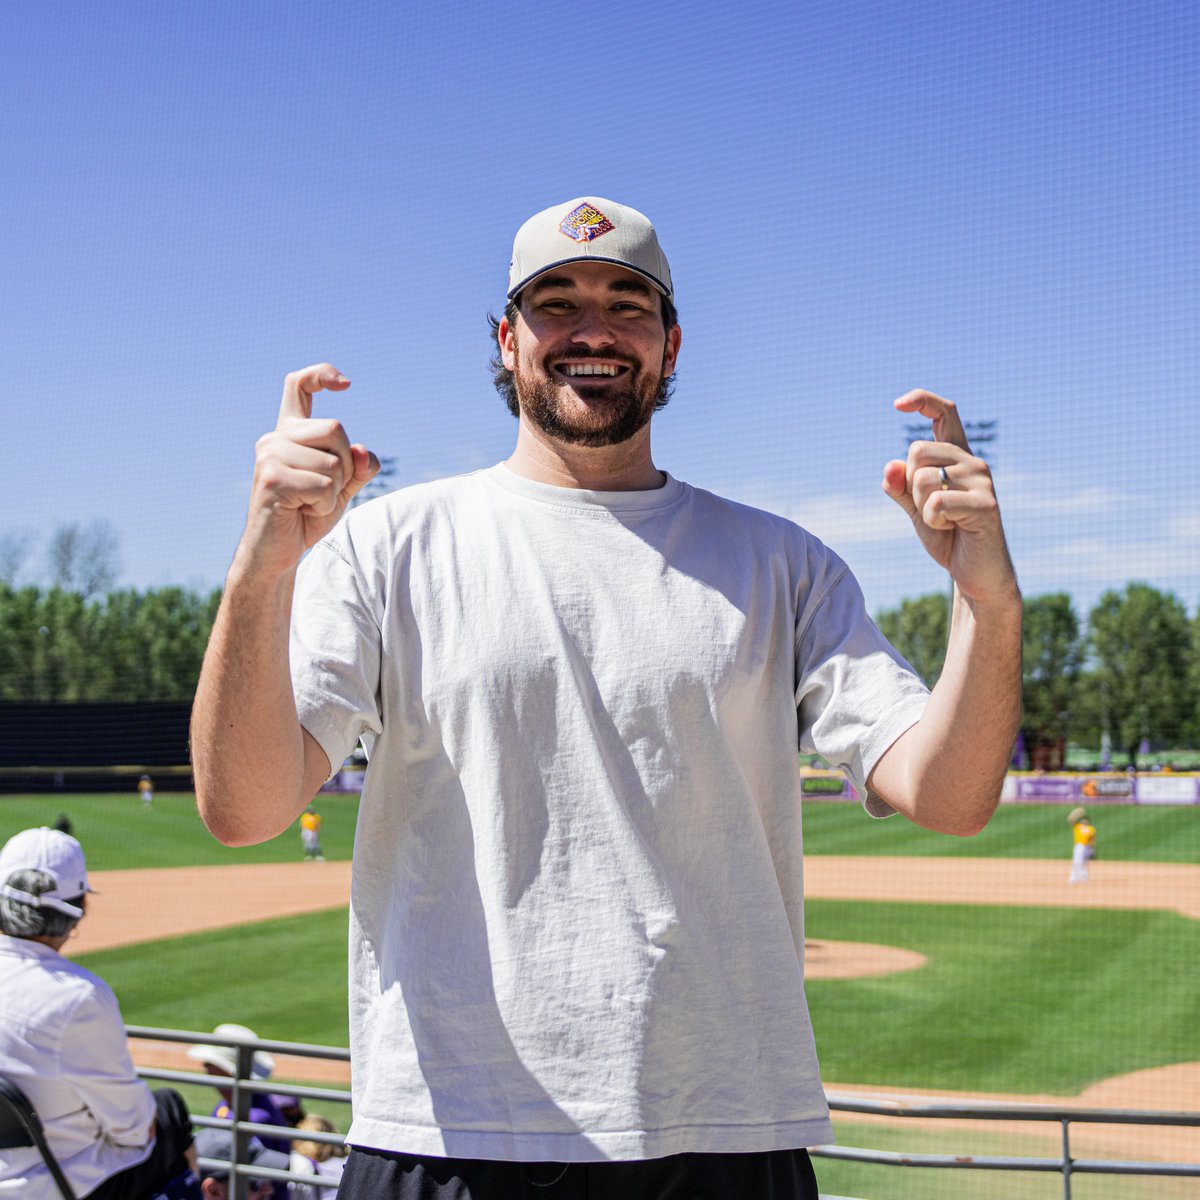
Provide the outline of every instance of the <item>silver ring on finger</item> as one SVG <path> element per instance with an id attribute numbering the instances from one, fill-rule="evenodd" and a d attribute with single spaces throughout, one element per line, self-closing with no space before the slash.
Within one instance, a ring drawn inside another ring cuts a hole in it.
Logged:
<path id="1" fill-rule="evenodd" d="M 944 491 L 949 490 L 951 485 L 946 466 L 943 465 L 939 467 L 940 490 Z"/>

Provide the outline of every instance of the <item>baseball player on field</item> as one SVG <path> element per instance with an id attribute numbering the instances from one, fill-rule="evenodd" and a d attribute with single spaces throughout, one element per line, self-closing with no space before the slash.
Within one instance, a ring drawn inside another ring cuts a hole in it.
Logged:
<path id="1" fill-rule="evenodd" d="M 1080 807 L 1072 810 L 1068 817 L 1068 822 L 1072 825 L 1073 837 L 1072 868 L 1069 878 L 1069 884 L 1086 883 L 1089 878 L 1089 864 L 1095 852 L 1096 831 L 1094 825 L 1090 822 L 1084 809 Z"/>
<path id="2" fill-rule="evenodd" d="M 325 861 L 321 848 L 320 839 L 321 817 L 310 804 L 300 816 L 300 835 L 306 861 Z"/>

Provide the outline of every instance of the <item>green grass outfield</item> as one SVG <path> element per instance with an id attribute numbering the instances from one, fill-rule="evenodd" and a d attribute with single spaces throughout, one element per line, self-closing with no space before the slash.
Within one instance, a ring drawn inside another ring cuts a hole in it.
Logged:
<path id="1" fill-rule="evenodd" d="M 29 825 L 52 824 L 61 811 L 71 818 L 92 870 L 165 866 L 291 861 L 300 856 L 297 827 L 259 846 L 234 849 L 223 847 L 210 836 L 198 819 L 191 794 L 169 793 L 157 795 L 152 810 L 143 811 L 136 794 L 0 796 L 0 841 Z M 806 799 L 803 806 L 807 854 L 902 855 L 1057 859 L 1070 860 L 1071 843 L 1066 804 L 1002 804 L 986 829 L 974 838 L 962 839 L 928 832 L 897 816 L 879 822 L 868 817 L 857 802 Z M 1100 859 L 1200 863 L 1200 806 L 1095 805 L 1089 808 L 1097 828 Z M 320 795 L 314 804 L 323 817 L 322 844 L 327 859 L 343 859 L 351 857 L 358 795 Z"/>
<path id="2" fill-rule="evenodd" d="M 813 1163 L 823 1195 L 882 1198 L 889 1200 L 1061 1200 L 1063 1192 L 1062 1174 L 943 1168 L 917 1168 L 851 1163 L 815 1157 Z M 1026 1135 L 943 1128 L 918 1128 L 903 1120 L 880 1126 L 839 1120 L 835 1114 L 834 1124 L 837 1144 L 907 1154 L 998 1156 L 1049 1159 L 1061 1154 L 1060 1130 L 1046 1125 L 1029 1126 L 1031 1130 L 1052 1130 L 1049 1136 Z M 1072 1177 L 1072 1200 L 1196 1200 L 1197 1179 L 1076 1175 Z M 1087 1135 L 1087 1126 L 1072 1126 L 1073 1152 L 1076 1157 L 1094 1157 L 1078 1152 L 1076 1138 Z"/>
<path id="3" fill-rule="evenodd" d="M 119 794 L 81 794 L 41 796 L 0 796 L 0 842 L 23 828 L 54 823 L 61 812 L 72 821 L 74 834 L 83 845 L 89 870 L 101 870 L 297 861 L 302 855 L 297 823 L 278 837 L 255 846 L 240 848 L 222 847 L 203 826 L 196 811 L 194 796 L 189 793 L 158 793 L 150 810 L 144 810 L 136 793 Z M 317 797 L 313 805 L 323 818 L 321 833 L 322 849 L 327 860 L 351 858 L 359 795 L 333 793 Z"/>
<path id="4" fill-rule="evenodd" d="M 834 1082 L 955 1090 L 1072 1096 L 1097 1079 L 1200 1057 L 1200 999 L 1191 965 L 1200 961 L 1200 924 L 1169 912 L 811 900 L 808 904 L 808 935 L 815 939 L 881 942 L 918 950 L 930 960 L 921 970 L 868 979 L 809 982 L 809 996 L 825 1078 Z M 343 909 L 95 953 L 81 959 L 114 985 L 128 1023 L 203 1030 L 229 1020 L 246 1023 L 268 1038 L 346 1045 L 346 913 Z M 222 847 L 203 830 L 190 795 L 162 794 L 145 813 L 135 795 L 0 797 L 0 838 L 68 812 L 94 869 L 299 860 L 296 828 L 261 846 L 235 850 Z M 1064 805 L 1004 805 L 981 836 L 962 840 L 926 833 L 900 818 L 873 822 L 855 803 L 808 800 L 804 810 L 808 854 L 952 855 L 1068 859 L 1070 842 Z M 820 1162 L 819 1175 L 827 1193 L 928 1200 L 976 1197 L 1030 1200 L 1062 1194 L 1055 1176 L 898 1169 Z M 1200 807 L 1093 805 L 1102 859 L 1200 862 Z M 846 1125 L 844 1142 L 920 1152 L 962 1151 L 959 1132 L 918 1132 L 899 1124 L 887 1131 Z M 1097 1179 L 1078 1179 L 1074 1195 L 1089 1200 L 1187 1195 L 1187 1182 Z M 351 853 L 357 796 L 319 796 L 326 856 L 347 859 Z M 1024 1150 L 1009 1140 L 1009 1153 L 1048 1154 L 1033 1138 Z M 190 1101 L 206 1109 L 212 1100 L 202 1087 Z M 1179 1107 L 1185 1098 L 1163 1095 L 1162 1107 Z M 328 1113 L 345 1129 L 346 1114 L 333 1105 Z M 985 1140 L 978 1152 L 1001 1152 Z"/>
<path id="5" fill-rule="evenodd" d="M 1072 840 L 1066 816 L 1074 805 L 1003 803 L 982 833 L 970 838 L 957 838 L 924 830 L 898 815 L 880 821 L 868 817 L 857 802 L 804 799 L 803 815 L 806 854 L 1021 858 L 1071 860 Z M 1200 805 L 1180 806 L 1093 804 L 1087 807 L 1097 831 L 1097 852 L 1099 859 L 1150 862 L 1200 863 Z"/>
<path id="6" fill-rule="evenodd" d="M 930 961 L 920 970 L 873 978 L 810 982 L 807 989 L 825 1079 L 848 1083 L 1074 1096 L 1089 1084 L 1111 1076 L 1196 1058 L 1200 1000 L 1192 975 L 1178 964 L 1200 962 L 1200 922 L 1158 912 L 814 901 L 808 905 L 809 936 L 826 939 L 887 942 L 920 950 Z M 202 1030 L 229 1019 L 247 1024 L 266 1037 L 346 1046 L 345 909 L 174 939 L 81 955 L 81 961 L 113 985 L 130 1024 Z"/>
<path id="7" fill-rule="evenodd" d="M 861 979 L 806 983 L 824 1079 L 846 1083 L 1073 1096 L 1088 1085 L 1119 1074 L 1199 1058 L 1200 998 L 1193 973 L 1179 964 L 1200 962 L 1200 923 L 1168 912 L 820 901 L 807 903 L 807 936 L 818 939 L 883 942 L 917 950 L 929 959 L 919 970 Z"/>
<path id="8" fill-rule="evenodd" d="M 126 1024 L 197 1030 L 211 1029 L 221 1022 L 232 1021 L 248 1025 L 265 1038 L 339 1046 L 348 1046 L 347 1003 L 347 909 L 340 909 L 83 954 L 77 960 L 104 978 L 117 992 Z"/>

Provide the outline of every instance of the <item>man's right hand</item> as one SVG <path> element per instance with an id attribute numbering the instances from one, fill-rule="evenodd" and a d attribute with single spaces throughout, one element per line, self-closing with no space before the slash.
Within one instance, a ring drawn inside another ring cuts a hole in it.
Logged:
<path id="1" fill-rule="evenodd" d="M 313 396 L 321 390 L 344 391 L 351 382 L 326 362 L 286 376 L 276 428 L 259 439 L 247 524 L 234 562 L 244 571 L 278 576 L 294 569 L 307 549 L 323 537 L 338 522 L 352 498 L 372 479 L 381 467 L 376 456 L 360 444 L 351 444 L 339 420 L 312 418 Z"/>

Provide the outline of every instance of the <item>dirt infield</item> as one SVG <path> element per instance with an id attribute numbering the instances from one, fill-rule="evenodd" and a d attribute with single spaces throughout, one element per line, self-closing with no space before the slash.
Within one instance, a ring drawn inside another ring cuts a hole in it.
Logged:
<path id="1" fill-rule="evenodd" d="M 1094 908 L 1162 909 L 1200 920 L 1200 865 L 1098 861 L 1089 884 L 1068 886 L 1069 862 L 1020 859 L 810 856 L 805 861 L 806 898 Z M 98 894 L 89 901 L 89 916 L 67 948 L 74 954 L 348 905 L 351 865 L 347 862 L 294 863 L 93 872 L 92 880 Z M 823 960 L 832 965 L 835 952 L 827 949 Z M 847 977 L 818 974 L 814 978 Z M 810 965 L 821 971 L 819 960 Z"/>
<path id="2" fill-rule="evenodd" d="M 94 951 L 340 907 L 350 903 L 350 862 L 300 862 L 296 863 L 123 870 L 90 873 L 90 882 L 97 894 L 89 898 L 88 915 L 66 948 L 71 956 Z"/>
<path id="3" fill-rule="evenodd" d="M 1200 920 L 1200 867 L 1182 864 L 1094 863 L 1088 885 L 1067 885 L 1068 861 L 810 856 L 804 865 L 807 898 L 995 905 L 999 904 L 1168 910 Z M 349 902 L 350 863 L 329 862 L 95 872 L 88 917 L 66 949 L 71 955 L 231 926 L 273 918 L 340 907 Z M 1160 1108 L 1169 1096 L 1171 1107 L 1200 1112 L 1200 1066 L 1200 1062 L 1138 1072 L 1097 1083 L 1075 1097 L 886 1090 L 827 1082 L 829 1092 L 900 1099 L 981 1099 L 1121 1109 Z M 1077 1154 L 1128 1155 L 1182 1161 L 1200 1159 L 1200 1130 L 1077 1125 L 1072 1141 Z M 923 956 L 901 947 L 814 941 L 807 946 L 806 973 L 812 979 L 848 978 L 921 968 Z M 346 1064 L 279 1057 L 275 1079 L 348 1085 Z M 134 1040 L 130 1046 L 139 1065 L 188 1069 L 183 1047 Z M 1057 1125 L 938 1120 L 920 1125 L 1059 1137 Z M 879 1120 L 842 1115 L 840 1120 Z"/>
<path id="4" fill-rule="evenodd" d="M 1200 867 L 1189 864 L 1094 861 L 1088 884 L 1068 885 L 1070 861 L 987 858 L 809 856 L 805 860 L 805 893 L 808 898 L 1087 908 L 1150 909 L 1172 910 L 1192 919 L 1200 919 Z"/>

